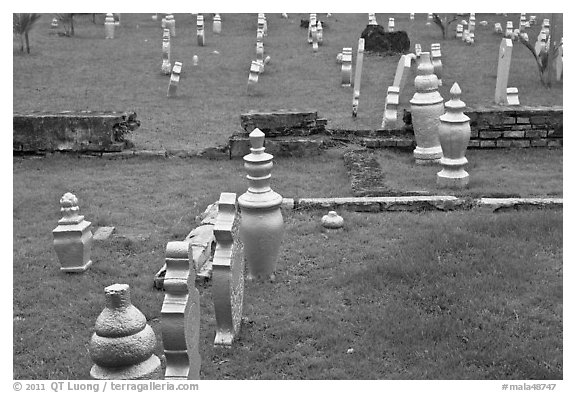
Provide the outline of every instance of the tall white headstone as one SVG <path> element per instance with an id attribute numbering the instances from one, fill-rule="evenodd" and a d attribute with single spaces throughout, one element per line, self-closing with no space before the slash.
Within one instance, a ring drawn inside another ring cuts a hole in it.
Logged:
<path id="1" fill-rule="evenodd" d="M 357 116 L 359 101 L 360 94 L 361 78 L 363 62 L 364 47 L 365 41 L 363 38 L 359 38 L 358 45 L 356 63 L 355 71 L 354 86 L 353 96 L 352 113 L 353 117 Z"/>
<path id="2" fill-rule="evenodd" d="M 512 56 L 512 50 L 513 46 L 511 38 L 503 38 L 499 49 L 498 62 L 495 96 L 496 104 L 506 105 L 508 103 L 507 94 L 508 80 Z"/>

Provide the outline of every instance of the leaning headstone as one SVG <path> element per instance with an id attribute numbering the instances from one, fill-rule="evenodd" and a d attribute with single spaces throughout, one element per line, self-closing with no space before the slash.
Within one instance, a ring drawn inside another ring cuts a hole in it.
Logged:
<path id="1" fill-rule="evenodd" d="M 411 65 L 413 54 L 408 55 L 402 55 L 398 63 L 394 79 L 392 86 L 397 86 L 401 92 L 404 88 L 404 86 L 411 68 Z"/>
<path id="2" fill-rule="evenodd" d="M 62 218 L 58 221 L 58 225 L 53 231 L 53 245 L 61 265 L 60 271 L 71 273 L 78 273 L 83 272 L 91 266 L 91 248 L 93 241 L 93 236 L 91 230 L 91 222 L 84 220 L 84 215 L 79 215 L 78 198 L 73 194 L 68 192 L 64 194 L 60 200 Z"/>
<path id="3" fill-rule="evenodd" d="M 469 141 L 471 133 L 470 123 L 470 118 L 464 114 L 465 103 L 460 100 L 461 91 L 458 84 L 454 83 L 450 91 L 452 98 L 445 105 L 446 113 L 440 116 L 439 137 L 443 153 L 440 163 L 443 168 L 437 175 L 436 183 L 440 187 L 452 188 L 456 189 L 465 188 L 469 182 L 469 174 L 464 170 L 464 166 L 468 163 L 465 154 Z"/>
<path id="4" fill-rule="evenodd" d="M 213 19 L 213 33 L 218 34 L 222 33 L 221 32 L 221 18 L 219 14 L 216 14 Z"/>
<path id="5" fill-rule="evenodd" d="M 261 68 L 258 62 L 256 61 L 252 61 L 249 73 L 248 83 L 247 88 L 247 92 L 248 94 L 252 94 L 256 92 L 256 87 L 258 82 L 258 78 L 260 73 L 260 68 Z"/>
<path id="6" fill-rule="evenodd" d="M 213 259 L 213 278 L 212 289 L 216 320 L 216 332 L 214 345 L 230 347 L 240 331 L 242 316 L 244 285 L 244 266 L 243 245 L 238 234 L 240 222 L 240 215 L 237 211 L 236 193 L 221 193 L 218 205 L 218 214 L 214 228 L 214 235 L 216 239 L 216 247 Z"/>
<path id="7" fill-rule="evenodd" d="M 431 45 L 431 60 L 434 67 L 434 72 L 438 78 L 438 85 L 442 87 L 442 69 L 441 52 L 440 43 L 434 43 L 432 44 Z"/>
<path id="8" fill-rule="evenodd" d="M 506 28 L 505 37 L 508 38 L 512 38 L 514 33 L 513 32 L 513 22 L 511 21 L 507 21 Z"/>
<path id="9" fill-rule="evenodd" d="M 204 36 L 205 38 L 204 31 L 204 16 L 199 14 L 197 17 L 197 43 L 200 47 L 205 45 L 205 41 Z"/>
<path id="10" fill-rule="evenodd" d="M 166 28 L 168 28 L 171 37 L 175 37 L 176 36 L 175 31 L 175 20 L 173 15 L 171 14 L 167 14 L 166 17 Z"/>
<path id="11" fill-rule="evenodd" d="M 321 45 L 323 41 L 323 28 L 322 23 L 323 22 L 319 21 L 317 23 L 317 40 L 319 45 Z"/>
<path id="12" fill-rule="evenodd" d="M 151 327 L 147 324 L 145 315 L 131 303 L 129 286 L 125 284 L 114 284 L 105 288 L 106 306 L 97 318 L 94 331 L 88 347 L 88 351 L 94 364 L 90 371 L 90 377 L 99 380 L 129 380 L 160 379 L 162 371 L 160 359 L 154 353 L 156 345 L 156 336 Z"/>
<path id="13" fill-rule="evenodd" d="M 423 52 L 420 57 L 420 62 L 418 66 L 418 74 L 415 80 L 415 85 L 416 91 L 413 97 L 410 101 L 411 105 L 412 120 L 416 143 L 417 145 L 414 151 L 414 157 L 417 164 L 428 164 L 438 162 L 442 155 L 442 151 L 438 136 L 439 118 L 444 112 L 443 100 L 438 90 L 438 79 L 434 72 L 434 68 L 430 60 L 430 52 Z"/>
<path id="14" fill-rule="evenodd" d="M 106 16 L 104 24 L 105 28 L 105 38 L 108 39 L 113 39 L 114 37 L 114 32 L 115 26 L 114 17 L 112 13 L 107 13 Z"/>
<path id="15" fill-rule="evenodd" d="M 166 249 L 166 272 L 163 284 L 165 295 L 161 310 L 161 325 L 162 339 L 166 361 L 166 366 L 164 379 L 168 380 L 179 379 L 199 379 L 201 361 L 199 351 L 200 315 L 200 308 L 199 293 L 194 284 L 196 273 L 194 264 L 190 262 L 190 243 L 186 241 L 174 241 L 168 243 Z"/>
<path id="16" fill-rule="evenodd" d="M 507 88 L 512 56 L 512 49 L 513 47 L 512 40 L 508 38 L 503 38 L 499 49 L 498 62 L 495 96 L 495 104 L 505 105 L 508 103 L 507 94 Z"/>
<path id="17" fill-rule="evenodd" d="M 347 87 L 351 86 L 352 80 L 352 48 L 343 48 L 342 56 L 341 77 L 341 84 L 343 87 Z"/>
<path id="18" fill-rule="evenodd" d="M 182 68 L 182 63 L 180 62 L 175 62 L 173 67 L 169 85 L 167 95 L 167 97 L 175 97 L 177 94 L 177 88 L 179 83 L 181 70 Z"/>
<path id="19" fill-rule="evenodd" d="M 398 116 L 397 114 L 399 102 L 400 88 L 396 86 L 389 86 L 387 90 L 387 96 L 386 94 L 384 113 L 382 122 L 381 127 L 383 129 L 394 129 L 398 128 Z"/>
<path id="20" fill-rule="evenodd" d="M 502 23 L 496 22 L 494 28 L 495 33 L 500 34 L 502 34 L 503 30 L 501 24 Z"/>
<path id="21" fill-rule="evenodd" d="M 456 32 L 455 37 L 458 38 L 462 38 L 463 32 L 463 25 L 461 24 L 457 24 L 456 28 Z"/>
<path id="22" fill-rule="evenodd" d="M 390 32 L 394 32 L 395 30 L 395 19 L 393 18 L 389 18 L 388 27 L 388 31 Z"/>
<path id="23" fill-rule="evenodd" d="M 168 76 L 171 72 L 170 51 L 170 34 L 168 29 L 163 29 L 162 56 L 162 64 L 161 69 L 164 74 Z"/>
<path id="24" fill-rule="evenodd" d="M 270 182 L 273 156 L 265 152 L 264 142 L 265 134 L 257 128 L 250 133 L 251 153 L 244 156 L 245 166 L 248 173 L 249 189 L 237 199 L 241 212 L 240 237 L 244 245 L 244 253 L 248 266 L 248 279 L 265 279 L 273 281 L 275 277 L 275 271 L 284 229 L 282 214 L 280 208 L 282 201 L 282 197 L 270 188 Z"/>
<path id="25" fill-rule="evenodd" d="M 357 52 L 355 72 L 354 83 L 353 96 L 352 109 L 352 113 L 353 117 L 357 117 L 359 101 L 360 94 L 361 78 L 362 69 L 363 65 L 364 45 L 364 39 L 360 38 L 358 42 L 358 47 Z"/>

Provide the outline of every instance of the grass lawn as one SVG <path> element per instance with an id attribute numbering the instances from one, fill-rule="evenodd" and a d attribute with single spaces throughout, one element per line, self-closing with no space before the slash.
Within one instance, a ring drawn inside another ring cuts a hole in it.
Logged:
<path id="1" fill-rule="evenodd" d="M 306 30 L 300 27 L 300 19 L 308 18 L 309 14 L 290 14 L 289 20 L 281 18 L 280 14 L 267 14 L 269 33 L 264 42 L 265 55 L 270 55 L 272 60 L 258 81 L 259 95 L 246 96 L 246 88 L 251 60 L 255 60 L 257 14 L 222 14 L 222 35 L 213 34 L 210 14 L 205 16 L 206 47 L 197 47 L 195 19 L 190 14 L 176 14 L 176 37 L 172 39 L 172 61 L 183 61 L 183 66 L 177 99 L 166 99 L 169 77 L 161 74 L 161 22 L 153 22 L 150 14 L 122 14 L 122 26 L 116 29 L 116 39 L 105 41 L 103 24 L 92 24 L 90 17 L 78 17 L 75 38 L 64 38 L 50 33 L 51 14 L 45 14 L 30 37 L 31 55 L 20 54 L 15 38 L 13 62 L 13 111 L 49 110 L 135 110 L 143 124 L 131 137 L 138 149 L 156 149 L 165 148 L 197 150 L 226 143 L 229 136 L 240 127 L 239 115 L 250 110 L 313 109 L 329 120 L 328 127 L 343 129 L 377 129 L 381 123 L 387 86 L 392 84 L 399 56 L 365 55 L 358 119 L 354 120 L 351 115 L 352 89 L 340 87 L 340 66 L 334 60 L 343 47 L 352 47 L 355 62 L 358 39 L 369 18 L 363 14 L 334 14 L 329 18 L 319 14 L 321 20 L 325 22 L 324 43 L 315 55 L 306 40 Z M 469 46 L 453 38 L 442 40 L 440 29 L 434 25 L 426 26 L 426 14 L 417 14 L 413 23 L 407 14 L 377 14 L 378 23 L 387 26 L 388 17 L 395 17 L 396 29 L 408 31 L 412 50 L 417 42 L 427 51 L 434 42 L 441 42 L 444 84 L 440 90 L 446 100 L 453 81 L 457 81 L 463 90 L 462 98 L 469 107 L 491 105 L 494 94 L 498 53 L 501 37 L 493 33 L 494 22 L 519 21 L 519 14 L 476 14 L 476 44 Z M 527 48 L 516 41 L 514 46 L 509 85 L 519 88 L 520 103 L 524 105 L 562 105 L 562 83 L 548 89 L 540 85 L 536 64 Z M 413 80 L 416 71 L 413 65 L 413 73 L 401 98 L 401 106 L 407 104 L 413 93 Z M 536 39 L 541 21 L 551 14 L 538 14 L 538 24 L 528 30 L 532 42 Z M 193 55 L 199 55 L 199 66 L 192 67 Z M 485 27 L 478 25 L 483 19 L 490 23 Z M 449 26 L 454 31 L 456 23 Z"/>
<path id="2" fill-rule="evenodd" d="M 563 379 L 562 211 L 541 211 L 496 214 L 481 212 L 368 214 L 341 212 L 347 224 L 343 232 L 327 233 L 318 225 L 323 211 L 284 212 L 286 229 L 275 283 L 246 283 L 244 325 L 233 350 L 212 348 L 215 324 L 210 283 L 200 287 L 202 316 L 200 345 L 203 379 Z M 57 156 L 39 159 L 19 158 L 13 159 L 13 372 L 16 379 L 87 379 L 91 363 L 86 349 L 96 318 L 104 306 L 104 287 L 114 283 L 130 284 L 133 303 L 144 313 L 160 339 L 159 319 L 163 293 L 152 289 L 153 274 L 163 265 L 166 242 L 183 239 L 194 225 L 194 218 L 223 191 L 244 193 L 246 182 L 241 162 L 192 159 L 123 160 L 87 159 Z M 57 200 L 68 190 L 79 196 L 81 213 L 95 225 L 116 225 L 118 236 L 92 247 L 93 268 L 81 275 L 61 274 L 50 236 L 60 216 Z M 327 156 L 294 160 L 275 160 L 272 187 L 285 196 L 346 196 L 351 192 L 342 162 Z M 160 342 L 156 354 L 162 354 Z"/>

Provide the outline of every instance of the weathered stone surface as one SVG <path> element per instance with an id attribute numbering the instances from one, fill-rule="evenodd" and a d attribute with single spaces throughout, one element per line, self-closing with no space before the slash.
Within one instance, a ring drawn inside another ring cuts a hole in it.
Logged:
<path id="1" fill-rule="evenodd" d="M 318 115 L 316 111 L 307 111 L 285 110 L 284 111 L 264 112 L 260 112 L 252 111 L 248 113 L 241 114 L 240 118 L 241 122 L 241 126 L 246 136 L 256 128 L 260 129 L 265 135 L 268 138 L 279 136 L 297 136 L 310 135 L 322 132 L 325 124 L 318 123 Z"/>
<path id="2" fill-rule="evenodd" d="M 135 130 L 140 126 L 140 121 L 136 119 L 136 112 L 112 112 L 82 111 L 76 112 L 67 111 L 63 112 L 43 112 L 13 113 L 13 150 L 23 152 L 58 151 L 119 151 L 132 144 L 126 138 L 126 134 Z"/>
<path id="3" fill-rule="evenodd" d="M 392 55 L 405 53 L 409 51 L 410 47 L 410 39 L 405 31 L 386 32 L 383 26 L 379 25 L 368 25 L 361 34 L 361 38 L 365 40 L 365 51 L 376 52 L 386 55 Z"/>
<path id="4" fill-rule="evenodd" d="M 271 138 L 266 141 L 266 149 L 276 156 L 283 157 L 301 157 L 317 155 L 321 154 L 324 150 L 326 146 L 325 140 L 328 137 L 320 136 L 312 136 L 307 138 L 293 137 L 287 137 Z M 239 158 L 250 153 L 250 144 L 248 138 L 233 136 L 229 139 L 230 153 L 230 158 Z"/>
<path id="5" fill-rule="evenodd" d="M 107 240 L 112 235 L 115 230 L 115 227 L 106 226 L 104 227 L 98 227 L 94 233 L 93 238 L 94 241 L 100 241 Z"/>

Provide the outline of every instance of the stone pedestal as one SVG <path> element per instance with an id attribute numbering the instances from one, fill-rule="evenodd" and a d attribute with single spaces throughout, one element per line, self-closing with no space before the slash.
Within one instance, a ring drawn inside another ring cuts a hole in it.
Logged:
<path id="1" fill-rule="evenodd" d="M 244 245 L 244 251 L 248 265 L 248 279 L 267 279 L 274 280 L 274 274 L 284 229 L 281 211 L 282 197 L 271 189 L 270 183 L 273 155 L 265 153 L 264 142 L 265 135 L 258 128 L 250 133 L 251 153 L 244 156 L 245 166 L 248 173 L 249 186 L 248 191 L 239 197 L 238 201 L 241 211 L 240 237 Z"/>
<path id="2" fill-rule="evenodd" d="M 53 230 L 54 246 L 57 255 L 61 265 L 61 271 L 72 273 L 83 272 L 89 268 L 92 263 L 91 258 L 91 248 L 93 241 L 93 236 L 91 230 L 91 222 L 84 220 L 84 216 L 79 215 L 78 200 L 74 194 L 67 193 L 63 195 L 60 201 L 62 217 L 58 222 L 58 226 Z"/>
<path id="3" fill-rule="evenodd" d="M 443 158 L 439 161 L 443 168 L 437 175 L 437 185 L 441 187 L 457 189 L 467 187 L 469 180 L 469 175 L 464 169 L 464 165 L 468 162 L 465 157 L 465 153 L 469 142 L 471 131 L 469 121 L 469 117 L 463 114 L 465 103 L 460 100 L 461 91 L 457 83 L 454 83 L 450 91 L 452 98 L 445 104 L 446 112 L 440 118 L 439 137 L 443 153 Z"/>
<path id="4" fill-rule="evenodd" d="M 161 375 L 161 364 L 159 358 L 153 354 L 156 346 L 156 337 L 153 330 L 146 322 L 146 317 L 131 303 L 129 287 L 127 284 L 115 284 L 105 288 L 106 306 L 96 320 L 95 331 L 90 341 L 88 349 L 91 359 L 95 363 L 90 371 L 90 378 L 101 380 L 127 380 L 160 379 Z"/>
<path id="5" fill-rule="evenodd" d="M 238 234 L 240 222 L 240 216 L 237 211 L 236 193 L 221 193 L 218 205 L 218 213 L 214 227 L 214 233 L 216 240 L 216 247 L 213 259 L 213 295 L 216 320 L 216 333 L 214 345 L 230 347 L 240 331 L 242 316 L 244 285 L 244 266 L 243 245 Z"/>
<path id="6" fill-rule="evenodd" d="M 199 379 L 201 362 L 199 351 L 200 313 L 199 293 L 194 284 L 196 273 L 195 265 L 190 262 L 190 243 L 186 241 L 175 241 L 167 243 L 166 252 L 166 272 L 163 284 L 165 295 L 161 311 L 161 320 L 162 338 L 166 363 L 164 379 Z"/>
<path id="7" fill-rule="evenodd" d="M 420 62 L 418 68 L 418 75 L 415 79 L 415 85 L 416 91 L 413 97 L 410 101 L 411 105 L 412 120 L 417 147 L 414 151 L 414 157 L 417 164 L 424 164 L 437 163 L 443 155 L 438 136 L 438 129 L 440 122 L 439 118 L 444 112 L 443 100 L 438 90 L 438 77 L 433 73 L 434 68 L 430 60 L 430 52 L 423 52 L 420 57 Z"/>
<path id="8" fill-rule="evenodd" d="M 107 13 L 106 16 L 104 24 L 105 28 L 105 38 L 108 39 L 112 39 L 114 38 L 114 34 L 115 24 L 114 17 L 112 13 Z"/>

